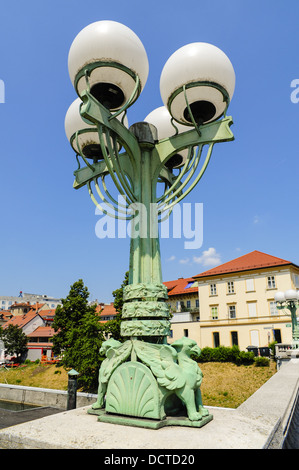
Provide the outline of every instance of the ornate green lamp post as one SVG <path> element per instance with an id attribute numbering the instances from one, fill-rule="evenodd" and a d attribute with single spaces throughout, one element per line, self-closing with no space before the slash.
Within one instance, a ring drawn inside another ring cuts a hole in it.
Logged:
<path id="1" fill-rule="evenodd" d="M 275 300 L 277 304 L 277 309 L 286 309 L 291 312 L 292 328 L 292 349 L 299 349 L 299 331 L 296 312 L 299 307 L 299 291 L 291 289 L 284 292 L 279 291 L 275 295 Z"/>
<path id="2" fill-rule="evenodd" d="M 235 75 L 231 63 L 225 54 L 217 47 L 204 43 L 192 43 L 178 50 L 168 59 L 161 74 L 160 89 L 164 105 L 148 115 L 145 121 L 134 124 L 128 129 L 126 118 L 127 110 L 139 96 L 146 82 L 148 73 L 148 59 L 141 41 L 128 27 L 112 21 L 99 21 L 84 28 L 74 39 L 69 52 L 69 71 L 71 80 L 79 97 L 69 108 L 65 121 L 66 134 L 77 156 L 78 168 L 74 173 L 76 189 L 87 186 L 91 199 L 105 214 L 131 221 L 132 231 L 130 250 L 129 285 L 125 288 L 121 327 L 121 335 L 127 339 L 123 344 L 112 338 L 104 342 L 101 353 L 106 355 L 99 372 L 99 384 L 98 399 L 89 412 L 99 414 L 98 420 L 156 428 L 171 424 L 201 427 L 213 418 L 202 405 L 200 389 L 202 375 L 197 363 L 189 356 L 201 353 L 195 341 L 185 337 L 168 346 L 167 339 L 170 329 L 167 288 L 163 285 L 159 242 L 158 224 L 199 182 L 208 165 L 215 143 L 233 140 L 231 130 L 232 118 L 225 115 L 234 91 Z M 109 178 L 125 202 L 118 202 L 108 186 Z"/>

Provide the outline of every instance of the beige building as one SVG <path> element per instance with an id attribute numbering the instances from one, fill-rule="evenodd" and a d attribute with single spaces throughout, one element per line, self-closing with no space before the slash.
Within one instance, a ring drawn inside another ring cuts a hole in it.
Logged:
<path id="1" fill-rule="evenodd" d="M 191 278 L 182 278 L 172 281 L 164 282 L 168 291 L 168 303 L 170 306 L 171 320 L 171 333 L 168 339 L 169 343 L 170 343 L 184 336 L 194 339 L 194 336 L 199 337 L 200 322 L 198 287 L 198 283 L 194 278 L 190 277 Z"/>
<path id="2" fill-rule="evenodd" d="M 299 267 L 291 262 L 257 251 L 252 252 L 193 277 L 198 283 L 200 306 L 200 331 L 190 331 L 189 336 L 196 340 L 201 347 L 216 347 L 220 345 L 227 346 L 237 345 L 244 351 L 249 346 L 263 347 L 274 341 L 286 343 L 290 343 L 292 338 L 291 318 L 289 310 L 277 310 L 274 296 L 276 292 L 299 288 Z"/>

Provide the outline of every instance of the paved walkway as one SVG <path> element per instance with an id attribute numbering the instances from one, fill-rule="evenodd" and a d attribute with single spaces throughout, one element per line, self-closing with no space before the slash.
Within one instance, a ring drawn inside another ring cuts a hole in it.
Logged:
<path id="1" fill-rule="evenodd" d="M 38 408 L 31 409 L 20 411 L 13 411 L 2 409 L 0 409 L 0 429 L 6 428 L 12 426 L 38 419 L 51 415 L 56 414 L 64 410 L 59 409 L 54 407 L 40 407 Z"/>

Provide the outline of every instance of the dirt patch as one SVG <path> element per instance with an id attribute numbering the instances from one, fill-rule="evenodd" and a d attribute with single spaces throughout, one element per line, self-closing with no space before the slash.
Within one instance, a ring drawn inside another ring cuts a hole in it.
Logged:
<path id="1" fill-rule="evenodd" d="M 46 366 L 37 366 L 32 372 L 30 376 L 32 377 L 39 374 L 44 372 L 48 369 L 50 368 Z"/>

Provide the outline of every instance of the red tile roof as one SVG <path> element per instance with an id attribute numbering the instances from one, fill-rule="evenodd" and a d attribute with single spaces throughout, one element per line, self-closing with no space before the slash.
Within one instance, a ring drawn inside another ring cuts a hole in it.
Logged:
<path id="1" fill-rule="evenodd" d="M 3 325 L 3 329 L 5 329 L 10 325 L 18 326 L 18 327 L 22 328 L 29 322 L 39 315 L 34 311 L 29 311 L 27 314 L 14 316 Z"/>
<path id="2" fill-rule="evenodd" d="M 110 316 L 113 317 L 117 315 L 117 312 L 114 306 L 112 301 L 110 304 L 104 304 L 102 303 L 97 305 L 96 310 L 96 312 L 100 313 L 100 317 L 106 317 Z M 109 320 L 102 320 L 104 322 Z"/>
<path id="3" fill-rule="evenodd" d="M 48 337 L 50 338 L 54 336 L 55 332 L 53 328 L 46 326 L 39 326 L 38 328 L 31 333 L 27 335 L 29 337 L 27 338 L 36 337 Z"/>
<path id="4" fill-rule="evenodd" d="M 54 317 L 55 315 L 55 313 L 56 309 L 46 309 L 48 310 L 44 309 L 46 310 L 41 310 L 39 313 L 39 314 L 42 318 L 47 317 Z"/>
<path id="5" fill-rule="evenodd" d="M 198 287 L 191 287 L 187 288 L 187 285 L 192 282 L 196 282 L 195 278 L 190 277 L 192 278 L 181 278 L 174 281 L 167 281 L 163 283 L 167 288 L 168 290 L 168 296 L 187 294 L 193 293 L 197 293 L 198 291 Z"/>
<path id="6" fill-rule="evenodd" d="M 194 276 L 195 279 L 199 279 L 205 277 L 220 275 L 237 272 L 259 269 L 264 268 L 294 264 L 289 261 L 276 257 L 255 250 L 247 254 L 230 261 L 219 266 L 206 271 Z"/>

